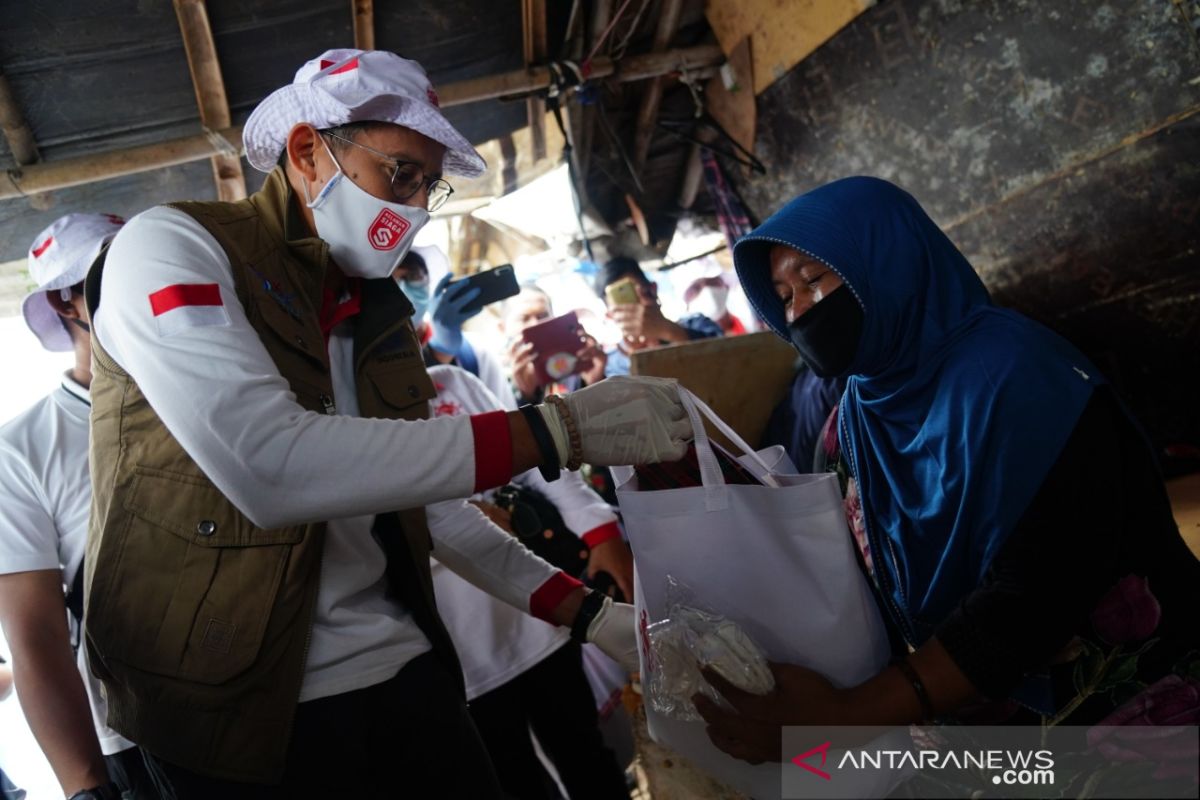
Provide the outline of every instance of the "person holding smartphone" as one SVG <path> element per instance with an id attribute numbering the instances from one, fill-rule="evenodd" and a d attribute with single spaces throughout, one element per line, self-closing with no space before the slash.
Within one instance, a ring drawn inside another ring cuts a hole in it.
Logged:
<path id="1" fill-rule="evenodd" d="M 522 286 L 521 293 L 506 302 L 503 317 L 503 330 L 508 342 L 508 352 L 512 390 L 519 404 L 541 402 L 547 392 L 562 394 L 597 382 L 605 377 L 607 357 L 595 338 L 579 327 L 579 347 L 576 353 L 575 372 L 549 384 L 542 383 L 537 366 L 540 354 L 534 344 L 521 335 L 527 330 L 551 319 L 553 315 L 551 298 L 535 285 Z"/>
<path id="2" fill-rule="evenodd" d="M 606 376 L 629 375 L 631 352 L 694 340 L 723 336 L 722 328 L 715 322 L 702 314 L 691 314 L 674 323 L 664 316 L 657 295 L 657 285 L 648 279 L 636 260 L 625 256 L 619 256 L 606 263 L 601 274 L 600 289 L 608 306 L 608 314 L 622 330 L 622 339 L 617 346 L 607 352 Z"/>
<path id="3" fill-rule="evenodd" d="M 510 394 L 503 366 L 484 343 L 469 332 L 462 330 L 463 325 L 482 310 L 482 306 L 472 304 L 480 291 L 466 282 L 452 283 L 448 258 L 438 247 L 414 245 L 391 275 L 414 307 L 413 324 L 422 346 L 422 355 L 426 366 L 449 365 L 461 367 L 482 380 L 498 397 L 507 398 Z M 516 403 L 504 403 L 507 410 L 516 410 Z"/>

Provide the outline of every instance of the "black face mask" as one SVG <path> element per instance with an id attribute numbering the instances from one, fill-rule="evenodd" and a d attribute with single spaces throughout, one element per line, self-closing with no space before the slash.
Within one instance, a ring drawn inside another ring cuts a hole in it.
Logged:
<path id="1" fill-rule="evenodd" d="M 856 354 L 862 330 L 864 315 L 861 307 L 849 288 L 843 285 L 824 297 L 789 325 L 790 340 L 810 369 L 819 377 L 833 377 L 841 375 L 848 370 Z"/>

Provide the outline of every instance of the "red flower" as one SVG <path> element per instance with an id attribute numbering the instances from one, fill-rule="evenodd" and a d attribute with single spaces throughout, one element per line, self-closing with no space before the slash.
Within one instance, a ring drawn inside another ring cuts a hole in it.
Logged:
<path id="1" fill-rule="evenodd" d="M 1091 616 L 1091 623 L 1097 634 L 1108 644 L 1119 645 L 1146 639 L 1156 630 L 1161 620 L 1161 607 L 1148 585 L 1146 578 L 1131 573 L 1119 581 L 1098 603 Z"/>
<path id="2" fill-rule="evenodd" d="M 1159 680 L 1116 710 L 1087 733 L 1088 744 L 1111 761 L 1123 763 L 1149 761 L 1157 765 L 1153 776 L 1158 780 L 1189 775 L 1196 779 L 1200 755 L 1193 726 L 1200 724 L 1200 681 L 1171 674 Z"/>

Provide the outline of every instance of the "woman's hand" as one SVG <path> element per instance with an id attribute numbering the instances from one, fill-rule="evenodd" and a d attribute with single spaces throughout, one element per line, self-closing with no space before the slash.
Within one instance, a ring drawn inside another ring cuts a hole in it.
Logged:
<path id="1" fill-rule="evenodd" d="M 735 758 L 754 764 L 782 761 L 782 727 L 786 725 L 853 725 L 849 690 L 838 689 L 819 673 L 797 665 L 768 663 L 777 684 L 772 691 L 764 695 L 755 695 L 739 689 L 709 668 L 702 670 L 704 677 L 736 710 L 728 711 L 700 693 L 692 697 L 698 711 L 706 722 L 709 738 L 717 748 Z"/>

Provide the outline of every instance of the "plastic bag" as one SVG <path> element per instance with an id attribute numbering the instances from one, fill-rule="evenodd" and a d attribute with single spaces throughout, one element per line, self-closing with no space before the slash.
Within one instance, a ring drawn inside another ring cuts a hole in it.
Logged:
<path id="1" fill-rule="evenodd" d="M 691 699 L 694 694 L 701 693 L 725 708 L 731 709 L 728 703 L 703 677 L 701 668 L 710 668 L 737 687 L 753 694 L 766 694 L 774 688 L 774 679 L 762 650 L 736 623 L 717 613 L 695 606 L 690 588 L 667 576 L 668 617 L 647 626 L 646 631 L 651 656 L 648 660 L 653 666 L 648 677 L 643 675 L 646 700 L 654 710 L 666 716 L 683 721 L 702 720 Z"/>

